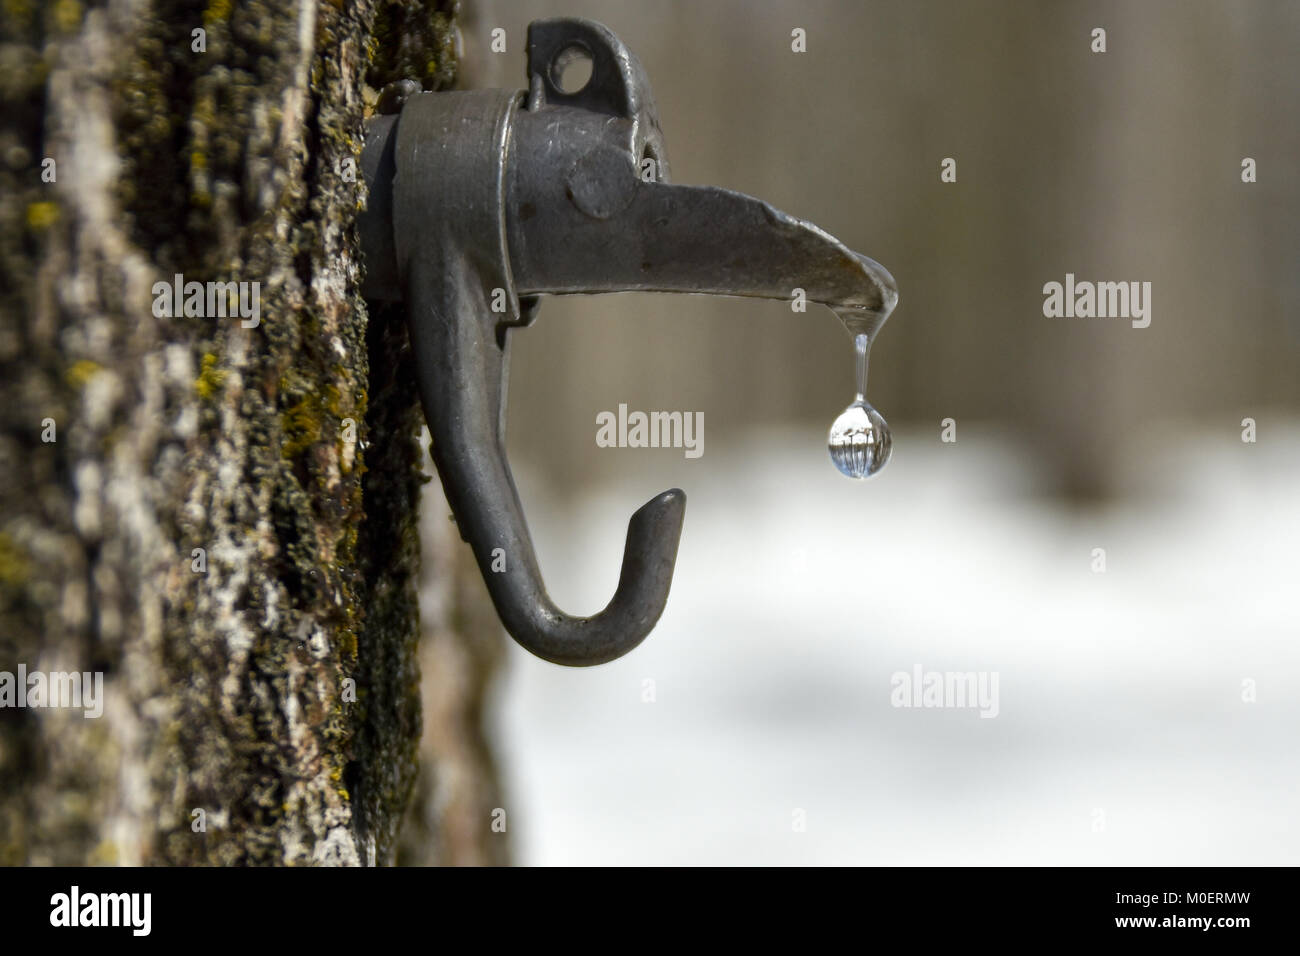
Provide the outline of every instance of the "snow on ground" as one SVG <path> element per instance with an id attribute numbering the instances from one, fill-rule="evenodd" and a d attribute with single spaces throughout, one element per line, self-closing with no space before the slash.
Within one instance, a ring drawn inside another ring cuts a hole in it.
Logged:
<path id="1" fill-rule="evenodd" d="M 712 436 L 704 458 L 688 463 L 666 451 L 645 451 L 632 468 L 563 502 L 547 496 L 537 475 L 520 474 L 522 494 L 551 594 L 565 611 L 588 614 L 604 606 L 616 584 L 627 517 L 653 494 L 676 483 L 689 494 L 685 530 L 668 609 L 648 640 L 629 656 L 600 668 L 567 670 L 535 659 L 512 643 L 495 735 L 507 782 L 510 829 L 519 860 L 528 864 L 1293 864 L 1300 861 L 1295 799 L 1300 779 L 1295 545 L 1300 539 L 1300 431 L 1252 445 L 1194 434 L 1147 449 L 1130 464 L 1132 494 L 1108 511 L 1067 510 L 1037 492 L 1028 457 L 995 435 L 966 427 L 952 446 L 918 433 L 898 434 L 890 467 L 866 484 L 848 481 L 832 469 L 816 430 L 768 431 L 729 448 Z M 928 670 L 998 673 L 998 715 L 986 720 L 975 710 L 891 707 L 891 674 Z M 1095 547 L 1106 549 L 1106 572 L 1093 572 Z M 1256 701 L 1243 701 L 1243 681 L 1254 681 Z"/>

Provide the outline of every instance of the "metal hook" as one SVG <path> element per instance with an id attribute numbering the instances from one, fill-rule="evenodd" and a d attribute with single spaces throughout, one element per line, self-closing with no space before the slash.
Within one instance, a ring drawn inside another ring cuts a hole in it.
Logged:
<path id="1" fill-rule="evenodd" d="M 659 619 L 667 600 L 684 516 L 685 495 L 679 488 L 665 491 L 641 507 L 630 521 L 619 584 L 607 608 L 589 619 L 559 612 L 546 593 L 506 455 L 504 442 L 509 335 L 536 318 L 538 295 L 646 290 L 787 298 L 797 284 L 811 301 L 886 315 L 898 297 L 891 276 L 878 264 L 853 252 L 821 230 L 747 196 L 722 189 L 668 185 L 665 151 L 649 86 L 639 63 L 610 30 L 588 20 L 535 21 L 529 28 L 529 90 L 422 93 L 403 87 L 383 99 L 395 113 L 370 120 L 361 165 L 371 194 L 358 226 L 367 269 L 363 293 L 371 299 L 405 300 L 421 395 L 433 442 L 432 453 L 464 540 L 470 543 L 503 625 L 522 646 L 546 660 L 565 665 L 593 665 L 615 659 L 640 644 Z M 592 75 L 581 90 L 561 90 L 556 67 L 576 50 L 592 58 Z M 655 165 L 651 182 L 638 175 L 647 158 Z"/>
<path id="2" fill-rule="evenodd" d="M 372 121 L 362 167 L 371 186 L 369 208 L 360 225 L 369 271 L 365 292 L 371 298 L 405 299 L 423 404 L 432 438 L 432 453 L 462 535 L 471 546 L 501 620 L 516 641 L 536 655 L 559 665 L 593 665 L 613 660 L 637 646 L 653 628 L 666 604 L 684 517 L 685 495 L 679 488 L 666 491 L 646 503 L 630 518 L 619 586 L 605 610 L 589 618 L 561 613 L 546 593 L 504 447 L 509 329 L 530 323 L 536 312 L 536 297 L 520 302 L 511 275 L 505 231 L 505 163 L 518 95 L 502 91 L 406 95 L 397 114 Z"/>

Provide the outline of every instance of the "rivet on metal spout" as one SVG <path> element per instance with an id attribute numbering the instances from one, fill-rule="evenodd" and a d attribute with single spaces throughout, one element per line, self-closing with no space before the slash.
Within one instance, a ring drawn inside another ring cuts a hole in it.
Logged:
<path id="1" fill-rule="evenodd" d="M 591 617 L 568 616 L 556 608 L 546 593 L 504 448 L 509 337 L 535 319 L 539 295 L 655 291 L 789 299 L 794 288 L 837 311 L 850 329 L 878 329 L 898 301 L 893 279 L 879 263 L 853 252 L 822 230 L 746 195 L 718 188 L 674 185 L 667 182 L 667 157 L 648 81 L 635 57 L 608 28 L 584 19 L 535 20 L 528 33 L 528 91 L 401 92 L 388 98 L 396 112 L 369 120 L 362 163 L 371 197 L 359 224 L 367 271 L 363 292 L 368 298 L 404 302 L 435 462 L 462 535 L 470 544 L 503 625 L 525 649 L 556 664 L 591 665 L 615 659 L 640 644 L 658 620 L 667 602 L 684 515 L 685 494 L 676 488 L 656 496 L 631 516 L 617 592 L 604 610 Z M 591 58 L 591 77 L 581 89 L 567 93 L 560 87 L 559 65 L 576 54 Z"/>

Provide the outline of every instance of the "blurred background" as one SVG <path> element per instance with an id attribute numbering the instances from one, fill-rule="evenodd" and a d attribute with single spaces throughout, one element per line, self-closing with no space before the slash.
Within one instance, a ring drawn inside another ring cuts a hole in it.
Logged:
<path id="1" fill-rule="evenodd" d="M 672 596 L 656 632 L 629 657 L 593 670 L 558 669 L 510 644 L 493 729 L 521 863 L 1028 863 L 1295 864 L 1300 848 L 1292 805 L 1300 777 L 1295 543 L 1300 539 L 1300 310 L 1298 5 L 1292 2 L 617 2 L 478 2 L 464 10 L 464 87 L 523 86 L 526 23 L 541 16 L 589 16 L 611 27 L 642 61 L 655 91 L 675 182 L 730 186 L 814 222 L 893 272 L 901 302 L 873 348 L 869 398 L 895 428 L 893 463 L 865 484 L 840 477 L 825 453 L 826 428 L 853 396 L 851 341 L 829 310 L 753 300 L 637 295 L 546 300 L 537 324 L 513 337 L 509 451 L 551 595 L 566 612 L 593 613 L 614 593 L 627 517 L 656 492 L 680 485 L 690 500 Z M 1000 714 L 890 707 L 890 674 L 916 667 L 1000 674 Z M 1044 318 L 1042 286 L 1069 273 L 1081 280 L 1151 282 L 1152 321 Z M 704 451 L 597 448 L 596 415 L 628 408 L 704 412 Z M 495 27 L 506 29 L 507 53 L 488 51 Z M 1243 158 L 1256 160 L 1258 183 L 1242 183 Z M 940 182 L 940 163 L 955 158 L 957 182 Z M 806 30 L 807 53 L 791 52 L 792 29 Z M 1093 28 L 1106 29 L 1106 53 L 1091 52 Z M 435 483 L 427 515 L 446 521 Z M 956 442 L 941 442 L 942 419 L 955 420 Z M 1243 442 L 1243 418 L 1256 420 L 1257 441 Z"/>

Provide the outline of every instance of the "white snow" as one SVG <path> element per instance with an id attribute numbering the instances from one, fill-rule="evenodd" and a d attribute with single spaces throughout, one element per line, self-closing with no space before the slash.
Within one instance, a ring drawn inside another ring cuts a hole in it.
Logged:
<path id="1" fill-rule="evenodd" d="M 628 515 L 653 494 L 676 483 L 688 491 L 686 524 L 669 606 L 655 632 L 631 655 L 603 667 L 567 670 L 533 658 L 513 643 L 496 701 L 512 838 L 520 861 L 529 864 L 1295 864 L 1300 858 L 1297 679 L 1300 675 L 1295 549 L 1300 538 L 1300 431 L 1278 432 L 1254 446 L 1192 432 L 1135 460 L 1123 504 L 1103 511 L 1069 510 L 1038 492 L 1029 455 L 995 435 L 967 425 L 951 446 L 931 434 L 897 433 L 893 460 L 880 476 L 861 484 L 836 473 L 815 430 L 767 431 L 732 447 L 714 437 L 698 468 L 670 452 L 647 452 L 632 469 L 563 503 L 544 495 L 535 476 L 521 474 L 521 490 L 551 595 L 567 612 L 590 613 L 605 605 L 616 583 Z M 1000 715 L 981 720 L 976 710 L 894 708 L 889 676 L 918 664 L 929 670 L 997 671 Z M 1106 573 L 1091 570 L 1097 547 L 1106 549 Z M 1257 701 L 1243 701 L 1244 680 L 1255 681 Z M 642 702 L 647 680 L 654 681 L 654 703 Z"/>

